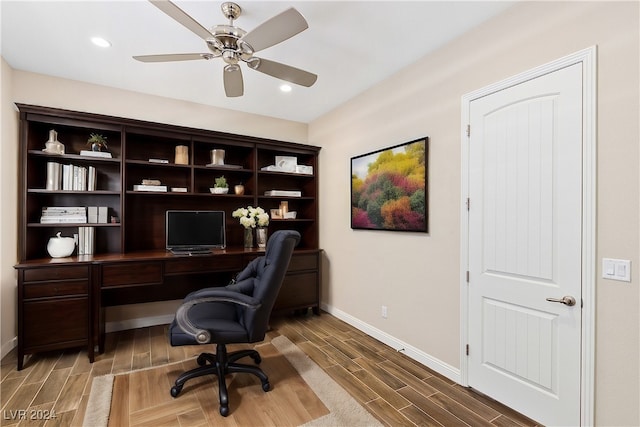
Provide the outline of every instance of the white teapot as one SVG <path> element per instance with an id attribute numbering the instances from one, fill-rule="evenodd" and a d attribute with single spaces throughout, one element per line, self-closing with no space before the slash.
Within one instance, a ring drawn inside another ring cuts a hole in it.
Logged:
<path id="1" fill-rule="evenodd" d="M 55 258 L 66 257 L 70 256 L 74 252 L 76 243 L 74 237 L 62 237 L 60 232 L 58 232 L 55 237 L 51 237 L 47 245 L 47 250 L 51 257 Z"/>

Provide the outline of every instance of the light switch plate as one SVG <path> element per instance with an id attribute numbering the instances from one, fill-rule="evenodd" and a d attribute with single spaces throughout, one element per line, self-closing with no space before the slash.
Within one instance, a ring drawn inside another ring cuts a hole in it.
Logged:
<path id="1" fill-rule="evenodd" d="M 607 279 L 630 282 L 630 272 L 631 262 L 630 260 L 626 260 L 603 258 L 602 261 L 602 277 Z"/>

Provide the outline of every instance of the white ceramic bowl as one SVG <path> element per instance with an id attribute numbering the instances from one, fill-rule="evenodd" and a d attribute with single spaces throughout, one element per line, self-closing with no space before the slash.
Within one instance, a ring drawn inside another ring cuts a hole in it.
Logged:
<path id="1" fill-rule="evenodd" d="M 229 188 L 218 188 L 213 187 L 209 188 L 210 192 L 214 194 L 227 194 L 229 190 Z"/>

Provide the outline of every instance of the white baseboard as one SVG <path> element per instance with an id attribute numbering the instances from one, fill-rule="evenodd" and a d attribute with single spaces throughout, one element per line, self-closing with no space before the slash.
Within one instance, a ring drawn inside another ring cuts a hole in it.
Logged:
<path id="1" fill-rule="evenodd" d="M 131 319 L 127 319 L 119 321 L 105 322 L 105 333 L 153 326 L 159 325 L 170 324 L 176 315 L 171 314 L 149 317 Z"/>
<path id="2" fill-rule="evenodd" d="M 340 310 L 326 304 L 321 304 L 321 308 L 325 311 L 389 346 L 405 354 L 409 357 L 444 376 L 459 384 L 461 383 L 461 375 L 460 370 L 384 332 Z M 112 332 L 160 325 L 169 324 L 173 321 L 174 313 L 165 315 L 108 322 L 105 325 L 105 332 Z M 17 346 L 17 337 L 14 338 L 3 344 L 1 350 L 2 358 Z"/>
<path id="3" fill-rule="evenodd" d="M 429 368 L 459 384 L 461 383 L 461 374 L 460 370 L 386 333 L 340 310 L 325 304 L 321 304 L 321 308 L 325 311 L 378 340 L 401 352 Z"/>
<path id="4" fill-rule="evenodd" d="M 7 342 L 2 344 L 0 351 L 0 359 L 3 358 L 11 351 L 17 346 L 17 337 L 14 337 L 8 341 Z"/>

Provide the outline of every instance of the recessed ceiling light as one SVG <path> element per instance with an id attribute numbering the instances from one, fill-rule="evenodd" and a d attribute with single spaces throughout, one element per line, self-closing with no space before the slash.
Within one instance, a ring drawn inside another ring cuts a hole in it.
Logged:
<path id="1" fill-rule="evenodd" d="M 280 86 L 280 90 L 283 92 L 290 92 L 292 91 L 292 87 L 291 86 L 287 84 L 284 84 Z"/>
<path id="2" fill-rule="evenodd" d="M 111 43 L 107 40 L 101 37 L 92 37 L 91 40 L 94 44 L 100 47 L 110 47 L 111 45 Z"/>

